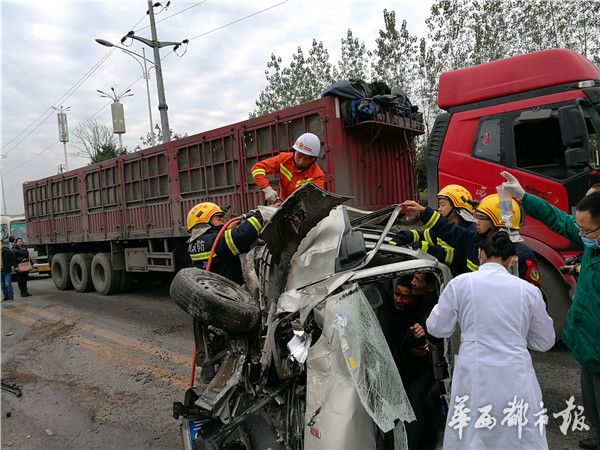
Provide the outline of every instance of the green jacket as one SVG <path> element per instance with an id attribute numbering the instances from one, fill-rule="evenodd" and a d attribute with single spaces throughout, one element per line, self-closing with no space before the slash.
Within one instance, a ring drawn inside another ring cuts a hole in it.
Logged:
<path id="1" fill-rule="evenodd" d="M 522 200 L 522 205 L 525 213 L 540 221 L 550 229 L 570 240 L 576 247 L 584 249 L 575 296 L 569 309 L 563 333 L 563 340 L 570 350 L 577 361 L 586 369 L 591 372 L 600 373 L 600 250 L 594 250 L 584 247 L 573 217 L 531 194 L 526 193 Z"/>

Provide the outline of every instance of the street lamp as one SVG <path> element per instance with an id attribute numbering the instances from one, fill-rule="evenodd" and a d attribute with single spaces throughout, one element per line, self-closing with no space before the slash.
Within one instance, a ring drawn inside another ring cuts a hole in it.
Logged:
<path id="1" fill-rule="evenodd" d="M 114 134 L 118 134 L 119 140 L 119 150 L 122 151 L 122 134 L 125 133 L 125 123 L 123 106 L 120 102 L 120 99 L 124 97 L 132 96 L 131 89 L 128 89 L 120 94 L 117 94 L 114 88 L 115 87 L 111 87 L 112 95 L 100 90 L 96 90 L 101 94 L 101 97 L 109 98 L 113 100 L 111 107 L 113 126 L 113 130 Z"/>
<path id="2" fill-rule="evenodd" d="M 151 102 L 150 92 L 149 85 L 149 71 L 156 66 L 149 60 L 145 56 L 145 50 L 143 47 L 142 50 L 143 56 L 137 53 L 114 44 L 106 40 L 102 39 L 95 39 L 96 42 L 104 46 L 109 47 L 114 47 L 119 49 L 126 54 L 130 56 L 141 66 L 144 80 L 146 84 L 147 96 L 149 119 L 150 138 L 152 139 L 154 135 Z M 150 69 L 147 68 L 147 62 L 151 64 Z M 137 58 L 140 57 L 143 63 Z"/>

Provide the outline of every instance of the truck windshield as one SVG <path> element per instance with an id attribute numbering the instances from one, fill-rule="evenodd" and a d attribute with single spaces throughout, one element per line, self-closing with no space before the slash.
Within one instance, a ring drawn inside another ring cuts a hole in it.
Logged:
<path id="1" fill-rule="evenodd" d="M 25 242 L 27 237 L 26 234 L 26 223 L 22 222 L 11 222 L 10 225 L 10 230 L 9 235 L 15 239 L 15 240 L 19 238 L 23 239 Z"/>

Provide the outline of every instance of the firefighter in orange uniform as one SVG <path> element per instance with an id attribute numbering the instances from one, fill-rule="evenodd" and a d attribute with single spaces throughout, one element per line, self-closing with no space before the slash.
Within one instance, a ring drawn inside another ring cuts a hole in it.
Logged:
<path id="1" fill-rule="evenodd" d="M 312 133 L 303 133 L 296 141 L 292 148 L 293 152 L 283 152 L 278 155 L 256 163 L 251 169 L 251 173 L 257 186 L 263 191 L 268 204 L 273 204 L 288 197 L 297 189 L 307 183 L 313 183 L 320 188 L 324 188 L 324 173 L 316 162 L 320 152 L 320 139 Z M 280 182 L 279 193 L 270 185 L 266 175 L 278 173 Z"/>

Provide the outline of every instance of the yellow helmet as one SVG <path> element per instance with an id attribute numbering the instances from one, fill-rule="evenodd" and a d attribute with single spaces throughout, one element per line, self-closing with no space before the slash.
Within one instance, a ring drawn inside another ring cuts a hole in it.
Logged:
<path id="1" fill-rule="evenodd" d="M 217 204 L 209 202 L 203 202 L 196 205 L 188 212 L 187 219 L 187 228 L 189 232 L 195 225 L 200 224 L 208 224 L 210 220 L 215 214 L 219 214 L 223 215 L 224 212 Z"/>
<path id="2" fill-rule="evenodd" d="M 472 200 L 472 195 L 467 189 L 460 185 L 456 184 L 450 184 L 441 189 L 437 195 L 437 198 L 445 198 L 449 199 L 455 208 L 461 208 L 466 210 L 471 213 L 473 212 L 473 206 L 468 202 Z"/>
<path id="3" fill-rule="evenodd" d="M 492 195 L 485 196 L 474 210 L 485 215 L 490 218 L 494 226 L 500 228 L 500 227 L 504 228 L 505 226 L 504 222 L 502 219 L 499 204 L 499 198 L 498 194 L 492 194 Z M 510 223 L 510 228 L 517 231 L 520 227 L 521 211 L 518 203 L 513 197 L 512 202 L 513 211 L 514 213 Z"/>

